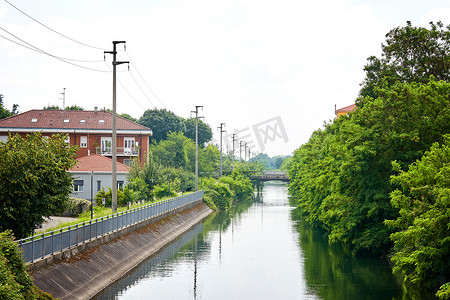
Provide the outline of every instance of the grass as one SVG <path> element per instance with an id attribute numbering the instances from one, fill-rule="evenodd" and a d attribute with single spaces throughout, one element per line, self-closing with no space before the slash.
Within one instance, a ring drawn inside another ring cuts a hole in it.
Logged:
<path id="1" fill-rule="evenodd" d="M 40 233 L 35 235 L 36 236 L 42 235 L 43 232 L 45 237 L 51 234 L 49 233 L 52 231 L 63 229 L 63 231 L 69 230 L 65 227 L 72 226 L 76 226 L 77 224 L 81 224 L 85 222 L 88 223 L 91 219 L 91 211 L 89 210 L 79 215 L 77 219 L 72 221 L 61 223 L 59 225 L 50 228 Z M 113 215 L 112 208 L 106 207 L 100 207 L 98 206 L 94 208 L 93 220 L 111 215 Z M 130 205 L 130 210 L 141 207 L 173 198 L 174 197 L 164 197 L 160 199 L 155 199 L 155 202 L 147 201 L 143 203 L 134 203 Z M 122 207 L 121 206 L 117 208 L 117 213 L 124 212 L 128 210 L 126 206 Z"/>

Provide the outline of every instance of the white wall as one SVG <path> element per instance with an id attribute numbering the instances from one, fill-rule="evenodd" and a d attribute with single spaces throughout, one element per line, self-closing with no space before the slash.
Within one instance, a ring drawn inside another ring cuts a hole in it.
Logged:
<path id="1" fill-rule="evenodd" d="M 91 200 L 91 172 L 70 172 L 75 180 L 84 180 L 84 188 L 82 192 L 72 192 L 71 196 L 84 199 Z M 112 188 L 112 174 L 103 172 L 99 173 L 94 172 L 92 181 L 93 185 L 93 191 L 92 195 L 93 199 L 97 193 L 97 181 L 101 181 L 101 187 L 108 191 L 108 187 Z M 127 185 L 127 179 L 126 177 L 127 173 L 117 173 L 117 181 L 124 181 L 124 186 Z"/>

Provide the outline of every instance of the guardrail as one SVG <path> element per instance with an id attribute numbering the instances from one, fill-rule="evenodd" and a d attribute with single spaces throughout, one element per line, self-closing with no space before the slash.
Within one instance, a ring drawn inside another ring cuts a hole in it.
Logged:
<path id="1" fill-rule="evenodd" d="M 18 241 L 19 247 L 23 248 L 23 257 L 25 262 L 28 263 L 54 253 L 65 250 L 109 233 L 141 222 L 190 204 L 203 198 L 204 190 L 154 203 L 138 208 L 92 220 L 57 230 L 32 236 Z"/>

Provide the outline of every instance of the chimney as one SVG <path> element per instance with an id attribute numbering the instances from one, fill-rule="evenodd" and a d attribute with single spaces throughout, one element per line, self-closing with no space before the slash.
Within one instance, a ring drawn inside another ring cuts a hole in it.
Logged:
<path id="1" fill-rule="evenodd" d="M 98 111 L 98 107 L 96 107 L 98 106 L 94 107 L 94 111 L 97 112 Z"/>

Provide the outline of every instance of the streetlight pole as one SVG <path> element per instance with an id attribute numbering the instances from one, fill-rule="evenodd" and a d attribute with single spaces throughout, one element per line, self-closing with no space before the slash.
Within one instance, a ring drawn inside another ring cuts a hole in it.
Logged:
<path id="1" fill-rule="evenodd" d="M 130 62 L 120 61 L 116 61 L 116 55 L 117 53 L 116 48 L 117 44 L 126 43 L 125 41 L 113 41 L 113 51 L 104 51 L 105 54 L 113 54 L 113 59 L 112 63 L 113 67 L 113 110 L 112 133 L 112 209 L 113 213 L 117 213 L 117 129 L 116 106 L 116 66 L 122 64 Z"/>
<path id="2" fill-rule="evenodd" d="M 225 123 L 221 123 L 219 127 L 218 127 L 220 130 L 220 170 L 219 177 L 222 177 L 222 133 L 226 131 L 222 129 L 224 128 Z"/>
<path id="3" fill-rule="evenodd" d="M 91 178 L 90 176 L 91 186 L 90 194 L 91 202 L 91 221 L 93 218 L 93 171 L 91 171 Z"/>
<path id="4" fill-rule="evenodd" d="M 203 108 L 203 106 L 195 106 L 195 111 L 191 111 L 194 112 L 196 117 L 195 118 L 195 160 L 195 191 L 198 191 L 198 117 L 198 110 L 199 108 Z"/>
<path id="5" fill-rule="evenodd" d="M 151 178 L 152 186 L 152 202 L 154 202 L 154 180 L 155 179 Z"/>

